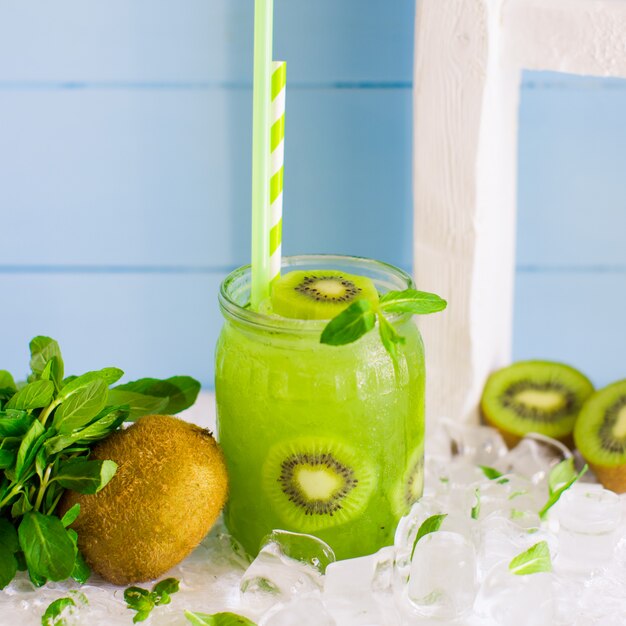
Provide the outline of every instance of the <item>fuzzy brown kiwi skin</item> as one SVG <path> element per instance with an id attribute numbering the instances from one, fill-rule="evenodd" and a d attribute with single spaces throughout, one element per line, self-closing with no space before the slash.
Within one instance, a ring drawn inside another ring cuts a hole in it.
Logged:
<path id="1" fill-rule="evenodd" d="M 118 464 L 117 472 L 108 485 L 97 494 L 83 495 L 67 490 L 60 505 L 60 516 L 77 502 L 81 505 L 80 514 L 71 527 L 78 533 L 78 546 L 91 568 L 109 582 L 120 585 L 152 580 L 160 576 L 187 556 L 207 534 L 224 506 L 227 497 L 228 483 L 224 459 L 221 450 L 209 432 L 172 416 L 144 416 L 127 430 L 115 432 L 95 447 L 90 458 L 102 460 L 111 459 Z"/>
<path id="2" fill-rule="evenodd" d="M 501 427 L 490 420 L 484 407 L 481 403 L 480 411 L 485 424 L 499 431 L 505 443 L 509 449 L 513 448 L 521 441 L 523 437 L 504 430 Z M 567 446 L 570 450 L 574 450 L 575 446 L 573 437 L 573 433 L 557 439 Z"/>

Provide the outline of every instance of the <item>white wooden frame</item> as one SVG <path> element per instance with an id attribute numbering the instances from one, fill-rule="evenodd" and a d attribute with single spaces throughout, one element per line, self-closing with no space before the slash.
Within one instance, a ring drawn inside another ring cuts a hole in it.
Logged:
<path id="1" fill-rule="evenodd" d="M 415 276 L 419 288 L 450 296 L 447 312 L 419 320 L 426 344 L 428 369 L 427 404 L 430 419 L 445 415 L 456 419 L 475 420 L 482 387 L 490 371 L 510 361 L 515 260 L 517 119 L 521 69 L 547 70 L 590 75 L 626 77 L 626 0 L 417 0 L 414 99 L 414 136 Z"/>

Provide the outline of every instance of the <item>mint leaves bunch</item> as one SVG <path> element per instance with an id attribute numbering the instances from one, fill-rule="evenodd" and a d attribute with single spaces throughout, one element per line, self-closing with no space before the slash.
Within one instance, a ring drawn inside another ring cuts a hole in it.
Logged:
<path id="1" fill-rule="evenodd" d="M 39 336 L 30 341 L 31 371 L 26 382 L 17 384 L 9 372 L 0 369 L 0 589 L 9 584 L 18 570 L 28 570 L 29 577 L 37 586 L 71 577 L 82 584 L 91 574 L 77 546 L 77 533 L 69 527 L 80 513 L 79 505 L 74 505 L 61 519 L 54 513 L 66 488 L 85 494 L 93 494 L 105 487 L 118 469 L 112 460 L 90 460 L 91 447 L 130 420 L 152 413 L 177 413 L 195 402 L 201 385 L 194 379 L 182 376 L 163 380 L 147 378 L 112 387 L 124 374 L 121 369 L 110 367 L 76 376 L 64 377 L 64 364 L 58 342 L 48 337 Z"/>
<path id="2" fill-rule="evenodd" d="M 398 333 L 394 327 L 387 319 L 385 314 L 402 314 L 421 315 L 435 313 L 443 310 L 447 307 L 447 302 L 435 294 L 411 289 L 400 291 L 391 291 L 381 296 L 378 303 L 374 304 L 368 300 L 357 300 L 329 322 L 324 329 L 320 339 L 321 343 L 336 346 L 345 345 L 355 341 L 374 328 L 378 320 L 380 337 L 386 350 L 395 361 L 398 355 L 398 344 L 405 343 L 405 338 Z"/>

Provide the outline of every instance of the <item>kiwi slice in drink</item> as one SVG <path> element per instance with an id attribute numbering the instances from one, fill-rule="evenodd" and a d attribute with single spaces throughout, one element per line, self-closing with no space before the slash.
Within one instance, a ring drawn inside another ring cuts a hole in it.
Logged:
<path id="1" fill-rule="evenodd" d="M 424 481 L 424 454 L 423 445 L 419 445 L 409 457 L 406 469 L 400 481 L 391 494 L 391 503 L 395 514 L 400 517 L 406 515 L 409 511 L 412 505 L 420 499 L 423 493 Z"/>
<path id="2" fill-rule="evenodd" d="M 531 432 L 539 433 L 562 441 L 568 445 L 572 445 L 572 433 L 575 421 L 585 400 L 593 391 L 592 383 L 579 371 L 565 364 L 543 361 L 523 361 L 501 369 L 492 374 L 485 385 L 481 401 L 481 410 L 486 422 L 498 429 L 509 447 L 513 446 L 525 435 Z"/>
<path id="3" fill-rule="evenodd" d="M 584 404 L 574 428 L 574 441 L 581 454 L 596 474 L 601 483 L 607 488 L 619 493 L 626 493 L 626 379 L 612 384 L 594 393 Z"/>
<path id="4" fill-rule="evenodd" d="M 378 294 L 374 285 L 369 278 L 331 270 L 310 270 L 304 271 L 296 270 L 283 275 L 273 284 L 271 297 L 272 307 L 275 313 L 284 317 L 309 320 L 314 319 L 330 319 L 334 317 L 358 299 L 366 299 L 375 304 L 378 300 Z"/>
<path id="5" fill-rule="evenodd" d="M 278 443 L 270 451 L 263 466 L 263 484 L 272 508 L 288 527 L 308 532 L 339 525 L 348 521 L 360 514 L 367 505 L 376 483 L 376 474 L 371 464 L 366 461 L 365 456 L 347 445 L 332 439 L 305 437 Z"/>

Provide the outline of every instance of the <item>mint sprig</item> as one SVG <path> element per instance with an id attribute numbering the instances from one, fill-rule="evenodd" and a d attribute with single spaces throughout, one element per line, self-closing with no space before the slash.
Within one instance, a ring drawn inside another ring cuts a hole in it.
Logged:
<path id="1" fill-rule="evenodd" d="M 529 549 L 513 558 L 509 564 L 509 570 L 516 575 L 528 575 L 532 574 L 552 571 L 552 564 L 548 545 L 545 540 L 533 545 Z"/>
<path id="2" fill-rule="evenodd" d="M 64 364 L 58 343 L 49 337 L 39 336 L 30 341 L 31 371 L 26 382 L 17 384 L 9 372 L 0 369 L 0 590 L 9 584 L 18 570 L 27 570 L 31 581 L 37 586 L 70 578 L 82 584 L 90 577 L 90 571 L 78 548 L 78 535 L 70 526 L 79 514 L 79 507 L 72 507 L 62 518 L 55 512 L 66 488 L 84 494 L 94 494 L 104 488 L 114 476 L 118 466 L 112 461 L 89 459 L 91 447 L 130 420 L 159 409 L 172 414 L 192 405 L 200 389 L 199 383 L 190 377 L 175 377 L 165 380 L 147 378 L 111 387 L 124 375 L 121 369 L 110 367 L 76 376 L 64 376 Z"/>
<path id="3" fill-rule="evenodd" d="M 385 348 L 393 359 L 397 361 L 397 351 L 398 345 L 404 343 L 405 339 L 386 318 L 385 314 L 403 313 L 424 315 L 441 311 L 446 308 L 447 302 L 435 294 L 409 289 L 402 291 L 390 291 L 382 296 L 376 305 L 368 300 L 357 300 L 329 322 L 323 330 L 320 340 L 322 344 L 337 346 L 346 345 L 354 342 L 373 329 L 377 320 L 381 340 Z"/>

